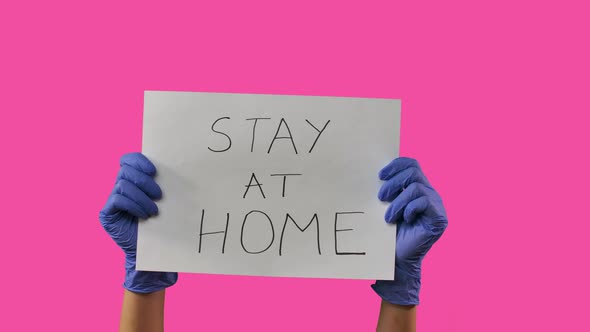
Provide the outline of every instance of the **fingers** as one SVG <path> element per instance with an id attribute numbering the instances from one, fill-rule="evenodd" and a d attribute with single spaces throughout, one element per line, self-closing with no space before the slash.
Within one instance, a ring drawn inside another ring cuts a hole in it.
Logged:
<path id="1" fill-rule="evenodd" d="M 410 223 L 414 222 L 416 218 L 427 210 L 430 206 L 430 199 L 426 196 L 422 196 L 415 199 L 408 203 L 404 210 L 403 217 L 404 221 Z"/>
<path id="2" fill-rule="evenodd" d="M 393 160 L 387 165 L 379 172 L 379 178 L 382 180 L 387 180 L 389 179 L 399 172 L 412 167 L 420 169 L 418 162 L 414 159 L 405 157 L 400 157 Z"/>
<path id="3" fill-rule="evenodd" d="M 385 221 L 389 223 L 396 222 L 401 222 L 404 215 L 404 211 L 407 205 L 412 201 L 423 196 L 427 196 L 427 191 L 431 190 L 424 185 L 425 184 L 420 183 L 412 183 L 404 190 L 403 190 L 401 194 L 395 198 L 388 208 L 385 214 Z"/>
<path id="4" fill-rule="evenodd" d="M 122 179 L 117 182 L 114 189 L 113 194 L 119 194 L 131 200 L 137 204 L 141 208 L 143 212 L 149 216 L 157 214 L 158 210 L 157 206 L 145 193 L 132 183 L 126 180 Z"/>
<path id="5" fill-rule="evenodd" d="M 136 203 L 132 200 L 120 194 L 113 193 L 109 198 L 105 206 L 101 212 L 101 216 L 103 214 L 108 216 L 113 214 L 119 211 L 123 211 L 128 213 L 136 217 L 144 219 L 148 217 L 147 213 Z"/>
<path id="6" fill-rule="evenodd" d="M 152 162 L 146 157 L 140 153 L 130 153 L 122 156 L 120 162 L 121 166 L 127 165 L 150 176 L 154 176 L 156 173 L 156 168 Z"/>
<path id="7" fill-rule="evenodd" d="M 385 219 L 388 223 L 404 221 L 410 222 L 414 220 L 430 206 L 428 194 L 432 187 L 415 159 L 409 158 L 401 157 L 395 159 L 382 169 L 379 173 L 380 179 L 386 181 L 380 189 L 378 196 L 380 200 L 392 202 L 385 213 Z"/>
<path id="8" fill-rule="evenodd" d="M 398 172 L 386 181 L 382 186 L 378 194 L 378 198 L 382 201 L 387 201 L 391 202 L 393 200 L 401 193 L 403 189 L 407 187 L 413 183 L 421 183 L 427 186 L 430 186 L 429 182 L 421 170 L 416 167 L 412 166 Z"/>
<path id="9" fill-rule="evenodd" d="M 161 189 L 158 184 L 154 181 L 152 177 L 132 167 L 124 164 L 121 168 L 117 177 L 117 181 L 126 180 L 132 183 L 145 193 L 152 199 L 159 199 L 162 197 L 162 193 Z"/>
<path id="10" fill-rule="evenodd" d="M 161 198 L 162 194 L 161 189 L 152 177 L 156 174 L 156 167 L 145 156 L 140 153 L 132 153 L 123 155 L 120 161 L 121 166 L 114 189 L 100 215 L 107 217 L 121 211 L 127 212 L 132 215 L 143 219 L 147 218 L 158 213 L 158 209 L 153 200 Z"/>

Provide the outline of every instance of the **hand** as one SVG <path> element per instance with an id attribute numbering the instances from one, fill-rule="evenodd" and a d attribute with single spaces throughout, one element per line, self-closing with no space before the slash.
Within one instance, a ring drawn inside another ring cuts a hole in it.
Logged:
<path id="1" fill-rule="evenodd" d="M 377 281 L 371 286 L 383 299 L 393 304 L 406 305 L 415 305 L 419 303 L 419 296 L 422 260 L 431 247 L 440 237 L 446 228 L 448 223 L 446 214 L 441 198 L 430 184 L 421 170 L 417 161 L 409 158 L 397 158 L 380 171 L 379 178 L 385 182 L 380 189 L 378 196 L 381 201 L 391 202 L 385 214 L 385 221 L 389 223 L 396 222 L 397 226 L 395 272 L 395 281 Z"/>
<path id="2" fill-rule="evenodd" d="M 151 293 L 169 287 L 177 282 L 177 273 L 165 272 L 136 271 L 136 254 L 137 240 L 138 218 L 146 219 L 158 213 L 158 209 L 153 200 L 160 199 L 162 195 L 162 191 L 152 177 L 156 174 L 156 168 L 147 158 L 140 153 L 131 153 L 123 156 L 120 161 L 121 168 L 118 174 L 114 188 L 106 204 L 99 214 L 99 219 L 103 227 L 116 243 L 124 251 L 126 259 L 125 265 L 126 275 L 124 287 L 130 291 L 141 293 Z"/>

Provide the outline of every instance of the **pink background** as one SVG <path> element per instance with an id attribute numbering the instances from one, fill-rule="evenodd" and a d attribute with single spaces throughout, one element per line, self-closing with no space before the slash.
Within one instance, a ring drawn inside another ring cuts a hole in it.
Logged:
<path id="1" fill-rule="evenodd" d="M 2 1 L 0 7 L 0 134 L 2 154 L 1 308 L 0 331 L 113 331 L 117 327 L 122 296 L 123 254 L 102 229 L 96 217 L 110 192 L 122 153 L 141 150 L 142 93 L 145 89 L 400 98 L 402 102 L 402 155 L 416 157 L 445 201 L 451 223 L 424 263 L 419 323 L 420 331 L 589 331 L 588 215 L 589 86 L 589 12 L 583 1 L 334 1 L 273 1 L 145 2 L 101 1 Z M 181 274 L 179 283 L 168 291 L 166 321 L 168 331 L 369 331 L 375 328 L 379 302 L 366 281 L 314 280 L 193 275 Z"/>

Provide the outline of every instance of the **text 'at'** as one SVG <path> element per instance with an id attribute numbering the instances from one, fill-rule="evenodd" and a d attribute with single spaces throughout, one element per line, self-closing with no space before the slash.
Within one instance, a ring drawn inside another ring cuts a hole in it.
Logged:
<path id="1" fill-rule="evenodd" d="M 279 122 L 273 138 L 269 142 L 268 148 L 266 149 L 266 153 L 270 153 L 276 140 L 289 140 L 295 154 L 299 153 L 291 129 L 285 119 L 281 118 Z M 225 144 L 221 144 L 215 147 L 208 147 L 209 150 L 213 152 L 224 152 L 229 150 L 232 146 L 232 139 L 230 135 L 227 131 L 223 131 L 223 122 L 232 119 L 229 117 L 220 117 L 213 122 L 211 126 L 211 131 L 217 134 L 225 136 L 226 140 Z M 312 144 L 306 148 L 308 153 L 312 153 L 313 150 L 320 137 L 327 127 L 330 122 L 330 119 L 322 125 L 315 125 L 307 119 L 305 119 L 306 126 L 316 134 L 316 136 Z M 261 117 L 256 118 L 248 118 L 244 120 L 252 122 L 251 139 L 250 152 L 254 152 L 256 140 L 256 129 L 260 121 L 261 125 L 266 120 L 271 120 L 271 118 Z"/>

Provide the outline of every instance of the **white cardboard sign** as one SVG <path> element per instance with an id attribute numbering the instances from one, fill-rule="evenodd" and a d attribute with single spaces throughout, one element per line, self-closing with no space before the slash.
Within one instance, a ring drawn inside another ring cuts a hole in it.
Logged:
<path id="1" fill-rule="evenodd" d="M 393 279 L 395 251 L 395 226 L 384 222 L 385 204 L 377 199 L 380 183 L 377 172 L 399 154 L 400 101 L 383 99 L 209 93 L 146 91 L 144 101 L 143 152 L 158 168 L 156 179 L 163 191 L 163 197 L 158 203 L 160 214 L 139 224 L 137 270 L 249 275 L 361 279 Z"/>

